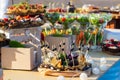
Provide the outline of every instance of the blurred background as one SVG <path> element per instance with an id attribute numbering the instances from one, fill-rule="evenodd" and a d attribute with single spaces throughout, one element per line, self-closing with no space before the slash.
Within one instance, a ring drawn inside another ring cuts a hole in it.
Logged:
<path id="1" fill-rule="evenodd" d="M 15 3 L 18 3 L 24 1 L 28 1 L 33 4 L 36 3 L 42 3 L 46 5 L 48 5 L 50 3 L 57 3 L 57 6 L 61 6 L 62 3 L 64 3 L 64 5 L 67 5 L 67 2 L 72 1 L 73 3 L 76 7 L 80 7 L 84 5 L 85 4 L 92 4 L 97 6 L 106 7 L 107 6 L 108 7 L 115 6 L 119 4 L 120 4 L 120 0 L 14 0 L 9 0 L 9 5 L 13 4 L 12 3 L 12 1 Z"/>

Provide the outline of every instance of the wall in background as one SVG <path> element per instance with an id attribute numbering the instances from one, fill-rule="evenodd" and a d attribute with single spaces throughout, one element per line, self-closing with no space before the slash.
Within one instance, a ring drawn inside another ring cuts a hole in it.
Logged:
<path id="1" fill-rule="evenodd" d="M 120 0 L 73 0 L 73 4 L 75 4 L 77 7 L 81 7 L 83 4 L 93 4 L 98 6 L 107 6 L 110 7 L 110 6 L 115 6 L 115 5 L 120 4 Z M 43 3 L 47 5 L 49 4 L 49 2 L 55 2 L 55 3 L 59 3 L 58 6 L 61 6 L 61 3 L 64 3 L 66 6 L 67 2 L 69 2 L 70 0 L 29 0 L 29 2 L 33 4 L 33 3 Z M 22 1 L 25 1 L 25 0 L 14 0 L 14 3 L 18 3 Z M 12 0 L 9 0 L 9 5 L 13 4 L 11 2 Z M 26 0 L 27 1 L 27 0 Z"/>

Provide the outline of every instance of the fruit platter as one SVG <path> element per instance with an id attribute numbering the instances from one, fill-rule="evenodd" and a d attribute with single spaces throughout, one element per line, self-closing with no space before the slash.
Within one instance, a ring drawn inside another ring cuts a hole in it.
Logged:
<path id="1" fill-rule="evenodd" d="M 86 61 L 86 55 L 89 49 L 86 50 L 81 47 L 80 46 L 76 52 L 74 48 L 74 43 L 70 46 L 72 46 L 70 52 L 71 53 L 65 53 L 64 48 L 65 43 L 64 42 L 60 44 L 58 50 L 54 45 L 51 51 L 49 48 L 49 46 L 50 45 L 46 44 L 41 47 L 42 53 L 42 65 L 41 63 L 40 68 L 44 68 L 48 70 L 45 73 L 45 75 L 50 76 L 57 76 L 61 75 L 67 77 L 73 77 L 71 76 L 77 77 L 83 72 L 85 72 L 89 77 L 91 74 L 91 64 Z"/>
<path id="2" fill-rule="evenodd" d="M 27 14 L 32 15 L 39 14 L 45 12 L 45 8 L 47 8 L 42 4 L 30 4 L 26 2 L 20 2 L 20 3 L 12 5 L 13 6 L 8 7 L 7 12 L 6 14 L 15 15 L 29 15 Z"/>
<path id="3" fill-rule="evenodd" d="M 11 29 L 22 28 L 37 27 L 43 25 L 45 22 L 45 17 L 44 15 L 46 6 L 40 3 L 41 4 L 30 4 L 27 2 L 20 2 L 20 3 L 12 5 L 7 8 L 7 13 L 4 14 L 9 15 L 9 16 L 8 18 L 0 19 L 0 28 L 3 29 Z"/>
<path id="4" fill-rule="evenodd" d="M 45 17 L 41 15 L 43 14 L 39 15 L 33 16 L 28 15 L 24 16 L 19 15 L 17 16 L 6 18 L 0 20 L 0 28 L 3 29 L 10 29 L 23 28 L 35 27 L 43 25 L 45 21 L 44 21 L 43 17 Z"/>
<path id="5" fill-rule="evenodd" d="M 115 55 L 119 55 L 120 57 L 120 41 L 113 39 L 109 39 L 111 40 L 107 40 L 103 41 L 103 46 L 102 47 L 103 51 L 104 51 L 110 54 Z"/>

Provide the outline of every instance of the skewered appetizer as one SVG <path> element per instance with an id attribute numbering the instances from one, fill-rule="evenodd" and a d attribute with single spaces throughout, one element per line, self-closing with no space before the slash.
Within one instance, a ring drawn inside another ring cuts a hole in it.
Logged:
<path id="1" fill-rule="evenodd" d="M 70 54 L 66 54 L 63 47 L 65 44 L 65 43 L 61 44 L 60 45 L 58 51 L 55 47 L 55 50 L 53 49 L 54 50 L 50 52 L 46 51 L 48 50 L 48 47 L 44 47 L 45 51 L 44 53 L 43 51 L 43 56 L 45 60 L 44 60 L 40 66 L 40 67 L 45 68 L 46 68 L 58 71 L 65 71 L 72 70 L 70 71 L 79 70 L 84 71 L 89 69 L 90 67 L 91 69 L 91 64 L 87 62 L 84 54 L 81 54 L 81 55 L 78 53 L 74 52 L 74 48 L 71 48 L 71 53 Z M 55 56 L 50 57 L 48 56 L 49 54 L 50 53 L 53 55 Z M 58 52 L 53 52 L 56 51 Z M 58 54 L 55 54 L 56 53 Z"/>

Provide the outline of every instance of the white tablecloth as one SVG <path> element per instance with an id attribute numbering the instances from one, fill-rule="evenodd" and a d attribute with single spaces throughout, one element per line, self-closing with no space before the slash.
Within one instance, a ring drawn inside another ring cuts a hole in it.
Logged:
<path id="1" fill-rule="evenodd" d="M 104 40 L 107 39 L 116 39 L 120 41 L 120 29 L 104 29 Z"/>

